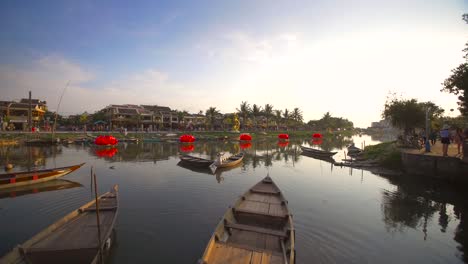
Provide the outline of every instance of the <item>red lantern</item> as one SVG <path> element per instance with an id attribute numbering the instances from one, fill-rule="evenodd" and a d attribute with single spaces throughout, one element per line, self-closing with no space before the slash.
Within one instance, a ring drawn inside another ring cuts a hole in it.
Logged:
<path id="1" fill-rule="evenodd" d="M 193 144 L 185 144 L 180 146 L 180 151 L 185 152 L 190 152 L 194 151 L 195 148 Z"/>
<path id="2" fill-rule="evenodd" d="M 289 139 L 289 135 L 287 134 L 279 134 L 278 137 L 279 139 L 284 140 L 288 140 Z"/>
<path id="3" fill-rule="evenodd" d="M 252 145 L 251 142 L 245 142 L 247 143 L 242 143 L 240 144 L 240 148 L 243 149 L 251 148 Z"/>
<path id="4" fill-rule="evenodd" d="M 98 157 L 106 157 L 111 158 L 118 152 L 117 148 L 108 148 L 104 149 L 97 149 L 95 152 Z"/>
<path id="5" fill-rule="evenodd" d="M 240 136 L 240 140 L 248 141 L 252 140 L 252 136 L 249 134 L 241 134 Z"/>
<path id="6" fill-rule="evenodd" d="M 279 147 L 284 147 L 288 146 L 289 142 L 290 141 L 280 141 L 277 143 Z"/>
<path id="7" fill-rule="evenodd" d="M 323 139 L 319 138 L 315 138 L 312 140 L 312 144 L 317 145 L 321 145 L 323 143 Z"/>
<path id="8" fill-rule="evenodd" d="M 192 135 L 185 134 L 180 137 L 180 142 L 184 142 L 185 143 L 189 142 L 193 142 L 195 141 L 195 137 Z"/>
<path id="9" fill-rule="evenodd" d="M 318 133 L 314 133 L 312 137 L 315 138 L 322 138 L 323 137 L 322 134 Z"/>
<path id="10" fill-rule="evenodd" d="M 102 136 L 98 136 L 95 140 L 95 144 L 98 145 L 114 145 L 118 143 L 118 141 L 115 137 L 107 135 L 105 136 L 100 135 Z"/>

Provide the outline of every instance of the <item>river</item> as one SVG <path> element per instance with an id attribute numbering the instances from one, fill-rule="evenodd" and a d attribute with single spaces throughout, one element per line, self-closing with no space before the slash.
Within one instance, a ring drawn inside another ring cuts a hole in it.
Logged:
<path id="1" fill-rule="evenodd" d="M 160 143 L 120 144 L 115 150 L 103 149 L 85 145 L 76 145 L 49 147 L 29 147 L 21 146 L 0 148 L 0 161 L 4 164 L 7 160 L 16 165 L 15 170 L 58 167 L 87 162 L 81 169 L 63 178 L 69 184 L 60 189 L 36 189 L 29 193 L 11 192 L 0 194 L 0 255 L 4 254 L 17 244 L 21 243 L 66 214 L 93 198 L 90 186 L 90 167 L 95 167 L 100 193 L 109 190 L 113 184 L 120 184 L 120 209 L 116 228 L 117 241 L 112 253 L 111 263 L 197 263 L 216 225 L 228 207 L 245 191 L 269 173 L 288 200 L 296 231 L 297 263 L 468 263 L 467 194 L 452 186 L 405 175 L 395 178 L 382 177 L 366 171 L 335 166 L 328 162 L 300 155 L 299 145 L 313 145 L 309 140 L 299 140 L 284 144 L 273 141 L 254 142 L 250 145 L 236 142 L 198 142 L 194 144 L 192 155 L 212 158 L 219 151 L 235 153 L 243 148 L 247 154 L 241 166 L 212 175 L 202 171 L 194 171 L 178 165 L 180 151 L 191 151 L 193 147 L 181 146 L 177 143 Z M 351 138 L 336 138 L 322 142 L 323 149 L 338 151 L 336 161 L 344 157 L 345 145 L 353 141 L 359 147 L 380 142 L 368 136 Z"/>

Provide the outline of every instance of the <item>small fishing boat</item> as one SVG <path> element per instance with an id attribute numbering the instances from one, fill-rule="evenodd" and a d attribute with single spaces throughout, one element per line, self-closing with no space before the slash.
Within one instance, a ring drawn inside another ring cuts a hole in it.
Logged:
<path id="1" fill-rule="evenodd" d="M 81 164 L 65 167 L 32 171 L 22 172 L 15 172 L 3 174 L 0 174 L 0 189 L 3 189 L 15 187 L 27 185 L 40 183 L 59 178 L 68 174 L 80 168 L 84 163 Z"/>
<path id="2" fill-rule="evenodd" d="M 351 145 L 347 147 L 348 153 L 348 155 L 354 155 L 358 154 L 362 152 L 362 149 L 359 148 L 354 145 L 354 143 L 351 144 Z"/>
<path id="3" fill-rule="evenodd" d="M 35 146 L 50 145 L 56 145 L 60 143 L 60 139 L 58 138 L 39 138 L 37 139 L 30 139 L 25 141 L 26 144 L 29 145 Z"/>
<path id="4" fill-rule="evenodd" d="M 71 188 L 82 187 L 82 184 L 72 181 L 61 179 L 53 180 L 41 183 L 10 188 L 4 189 L 0 189 L 0 199 L 7 198 L 15 198 L 20 196 L 39 193 L 52 191 L 69 189 Z"/>
<path id="5" fill-rule="evenodd" d="M 239 153 L 231 156 L 225 159 L 222 158 L 223 154 L 218 154 L 218 158 L 210 165 L 210 169 L 214 172 L 213 173 L 219 168 L 225 168 L 235 166 L 239 164 L 243 159 L 245 154 L 243 153 L 245 152 L 241 152 Z"/>
<path id="6" fill-rule="evenodd" d="M 301 155 L 312 158 L 325 161 L 333 164 L 336 163 L 336 162 L 333 157 L 329 156 L 319 155 L 311 153 L 304 151 L 299 155 Z"/>
<path id="7" fill-rule="evenodd" d="M 241 263 L 249 264 L 258 263 L 266 264 L 271 263 L 291 264 L 295 263 L 295 233 L 292 218 L 287 205 L 288 203 L 283 196 L 280 190 L 269 176 L 268 176 L 254 186 L 238 199 L 232 208 L 228 209 L 217 226 L 209 241 L 202 258 L 198 262 L 202 264 Z"/>
<path id="8" fill-rule="evenodd" d="M 92 263 L 100 263 L 100 250 L 104 260 L 107 256 L 114 241 L 113 230 L 116 221 L 118 210 L 118 187 L 116 184 L 112 190 L 98 197 L 98 208 L 94 199 L 51 225 L 24 243 L 16 247 L 9 253 L 0 259 L 0 263 L 16 264 L 61 263 L 73 264 Z M 97 216 L 100 220 L 98 226 L 97 222 Z M 98 231 L 101 235 L 99 238 Z"/>
<path id="9" fill-rule="evenodd" d="M 207 168 L 216 161 L 212 160 L 211 160 L 193 156 L 185 154 L 184 155 L 180 155 L 180 158 L 181 162 L 185 163 L 188 165 L 199 167 L 205 167 Z"/>
<path id="10" fill-rule="evenodd" d="M 310 155 L 320 156 L 325 157 L 330 157 L 336 154 L 338 152 L 333 152 L 316 149 L 307 147 L 301 146 L 301 150 L 306 153 Z"/>

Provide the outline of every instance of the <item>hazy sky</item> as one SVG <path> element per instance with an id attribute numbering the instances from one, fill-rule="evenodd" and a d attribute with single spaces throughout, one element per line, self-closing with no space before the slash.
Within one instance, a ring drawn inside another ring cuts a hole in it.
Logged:
<path id="1" fill-rule="evenodd" d="M 310 1 L 155 1 L 12 1 L 0 1 L 0 100 L 26 98 L 30 89 L 34 97 L 46 100 L 50 109 L 56 110 L 61 92 L 69 81 L 59 112 L 65 115 L 98 110 L 109 104 L 157 104 L 194 113 L 214 105 L 223 112 L 233 112 L 243 100 L 261 105 L 268 103 L 279 109 L 299 107 L 303 112 L 304 120 L 317 119 L 329 110 L 333 115 L 348 118 L 358 126 L 364 127 L 379 119 L 387 95 L 392 92 L 423 101 L 431 100 L 445 109 L 456 108 L 456 96 L 440 92 L 442 82 L 463 59 L 463 48 L 468 39 L 468 25 L 461 20 L 461 14 L 468 12 L 468 2 L 447 0 L 433 1 L 383 1 L 373 0 L 351 1 L 322 0 Z"/>

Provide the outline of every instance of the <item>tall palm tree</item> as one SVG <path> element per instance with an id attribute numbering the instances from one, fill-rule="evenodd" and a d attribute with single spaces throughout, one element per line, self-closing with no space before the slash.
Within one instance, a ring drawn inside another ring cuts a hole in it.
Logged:
<path id="1" fill-rule="evenodd" d="M 211 130 L 213 130 L 216 117 L 216 115 L 218 115 L 220 113 L 219 110 L 216 109 L 216 107 L 209 107 L 209 109 L 207 109 L 205 114 L 207 118 L 209 123 L 210 123 Z"/>
<path id="2" fill-rule="evenodd" d="M 273 105 L 269 104 L 265 104 L 264 108 L 264 112 L 266 119 L 266 127 L 268 131 L 269 125 L 269 118 L 272 117 L 273 111 Z"/>
<path id="3" fill-rule="evenodd" d="M 247 124 L 247 119 L 251 112 L 251 110 L 250 105 L 246 102 L 248 101 L 242 101 L 239 109 L 236 109 L 238 112 L 242 117 L 243 118 L 242 123 L 242 128 L 245 129 L 245 125 Z"/>
<path id="4" fill-rule="evenodd" d="M 275 110 L 274 113 L 275 111 L 275 116 L 274 116 L 277 128 L 278 131 L 279 129 L 279 125 L 282 119 L 282 111 L 280 110 Z"/>
<path id="5" fill-rule="evenodd" d="M 283 113 L 284 121 L 285 119 L 284 123 L 285 121 L 286 131 L 288 127 L 288 123 L 290 118 L 290 114 L 288 109 L 286 108 Z"/>
<path id="6" fill-rule="evenodd" d="M 292 113 L 291 116 L 294 120 L 296 124 L 297 125 L 301 124 L 303 120 L 302 112 L 299 108 L 295 107 L 297 108 L 294 108 Z"/>
<path id="7" fill-rule="evenodd" d="M 178 125 L 179 130 L 180 128 L 180 124 L 184 117 L 188 115 L 188 112 L 184 110 L 185 111 L 177 111 Z"/>
<path id="8" fill-rule="evenodd" d="M 259 115 L 260 115 L 262 111 L 260 106 L 258 106 L 255 104 L 253 104 L 252 109 L 252 113 L 254 121 L 254 125 L 255 129 L 257 128 L 257 124 L 256 120 Z"/>

